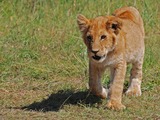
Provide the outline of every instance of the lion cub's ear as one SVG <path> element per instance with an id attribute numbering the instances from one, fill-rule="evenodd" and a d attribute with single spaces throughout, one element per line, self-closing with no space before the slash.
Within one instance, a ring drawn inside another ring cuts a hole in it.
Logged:
<path id="1" fill-rule="evenodd" d="M 79 26 L 80 31 L 83 32 L 87 30 L 89 26 L 89 19 L 88 19 L 84 16 L 80 14 L 77 16 L 77 22 Z"/>
<path id="2" fill-rule="evenodd" d="M 122 28 L 122 22 L 118 19 L 110 19 L 112 20 L 107 21 L 106 26 L 107 24 L 107 29 L 112 29 L 113 32 L 117 35 L 118 34 L 120 29 Z"/>

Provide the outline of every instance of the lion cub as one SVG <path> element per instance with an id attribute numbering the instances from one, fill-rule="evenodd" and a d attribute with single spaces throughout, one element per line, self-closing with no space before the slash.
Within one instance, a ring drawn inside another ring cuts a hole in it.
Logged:
<path id="1" fill-rule="evenodd" d="M 92 93 L 103 98 L 109 98 L 107 105 L 108 108 L 119 110 L 119 109 L 123 109 L 126 107 L 121 103 L 122 99 L 123 86 L 126 72 L 126 67 L 128 63 L 132 64 L 130 79 L 130 85 L 126 93 L 128 95 L 141 96 L 142 67 L 144 55 L 144 48 L 145 50 L 144 41 L 144 28 L 142 19 L 137 9 L 133 7 L 124 7 L 119 9 L 118 9 L 110 16 L 100 16 L 93 19 L 89 19 L 82 15 L 78 15 L 77 20 L 84 42 L 87 47 L 89 60 L 89 86 Z M 101 78 L 107 66 L 110 68 L 110 87 L 108 91 L 102 86 L 101 82 Z"/>

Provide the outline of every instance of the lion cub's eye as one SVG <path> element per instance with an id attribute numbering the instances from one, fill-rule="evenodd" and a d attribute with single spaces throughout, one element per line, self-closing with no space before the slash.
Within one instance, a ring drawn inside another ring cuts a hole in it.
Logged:
<path id="1" fill-rule="evenodd" d="M 91 37 L 93 36 L 89 35 L 86 37 L 89 42 L 91 42 L 93 38 Z"/>
<path id="2" fill-rule="evenodd" d="M 102 40 L 106 38 L 106 35 L 102 35 L 101 37 L 101 41 Z"/>

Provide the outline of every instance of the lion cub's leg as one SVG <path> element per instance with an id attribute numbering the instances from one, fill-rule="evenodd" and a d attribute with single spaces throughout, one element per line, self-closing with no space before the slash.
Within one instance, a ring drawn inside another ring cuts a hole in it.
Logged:
<path id="1" fill-rule="evenodd" d="M 121 63 L 113 69 L 111 69 L 111 82 L 109 92 L 109 101 L 107 105 L 108 108 L 114 109 L 116 110 L 125 109 L 125 106 L 121 103 L 122 99 L 123 86 L 124 82 L 125 75 L 126 71 L 126 64 L 127 63 L 123 62 Z"/>
<path id="2" fill-rule="evenodd" d="M 130 84 L 128 90 L 126 92 L 127 95 L 136 96 L 141 96 L 141 87 L 142 73 L 142 62 L 135 62 L 137 63 L 133 63 L 132 66 L 130 80 Z"/>
<path id="3" fill-rule="evenodd" d="M 103 68 L 99 68 L 99 67 L 91 63 L 89 65 L 89 88 L 92 93 L 104 99 L 107 98 L 108 92 L 103 86 L 102 88 L 101 81 L 101 77 L 104 72 L 104 69 Z"/>

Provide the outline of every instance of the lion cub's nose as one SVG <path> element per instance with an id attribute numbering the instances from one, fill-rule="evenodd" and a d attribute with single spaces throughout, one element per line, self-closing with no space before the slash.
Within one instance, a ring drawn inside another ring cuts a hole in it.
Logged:
<path id="1" fill-rule="evenodd" d="M 100 50 L 92 50 L 91 52 L 95 54 Z"/>

